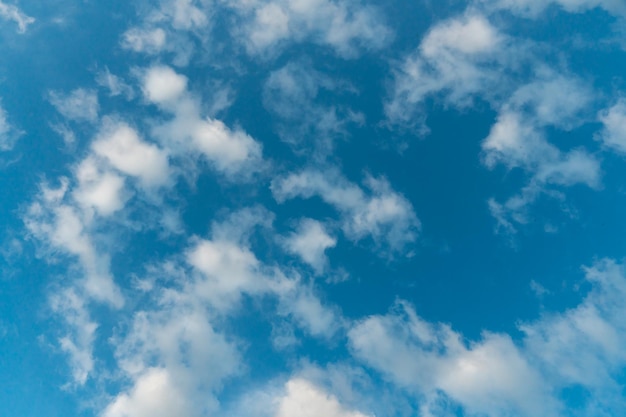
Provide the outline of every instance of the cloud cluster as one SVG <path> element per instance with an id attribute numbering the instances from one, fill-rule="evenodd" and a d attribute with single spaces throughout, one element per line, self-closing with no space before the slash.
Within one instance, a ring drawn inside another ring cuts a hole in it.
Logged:
<path id="1" fill-rule="evenodd" d="M 386 179 L 367 176 L 364 182 L 369 192 L 352 183 L 339 174 L 335 169 L 325 171 L 307 170 L 276 179 L 272 184 L 272 191 L 275 198 L 280 202 L 298 197 L 304 198 L 319 197 L 326 203 L 334 207 L 342 216 L 341 227 L 345 235 L 351 240 L 358 241 L 368 236 L 372 238 L 377 246 L 388 252 L 394 253 L 402 250 L 416 240 L 421 226 L 410 202 L 403 196 L 392 189 Z"/>
<path id="2" fill-rule="evenodd" d="M 219 120 L 201 116 L 202 107 L 197 98 L 187 91 L 187 77 L 177 73 L 169 67 L 157 66 L 147 69 L 143 79 L 143 91 L 146 98 L 165 112 L 175 116 L 171 119 L 154 128 L 154 133 L 173 154 L 184 153 L 200 154 L 219 172 L 231 178 L 245 178 L 262 169 L 263 164 L 261 144 L 239 128 L 231 129 Z"/>
<path id="3" fill-rule="evenodd" d="M 252 1 L 238 0 L 231 5 L 245 18 L 243 33 L 247 50 L 253 54 L 263 54 L 286 43 L 307 41 L 330 47 L 341 56 L 351 57 L 361 50 L 377 50 L 385 46 L 391 38 L 391 32 L 381 20 L 375 9 L 363 6 L 360 1 L 309 0 L 303 1 L 298 0 Z"/>
<path id="4" fill-rule="evenodd" d="M 623 267 L 610 260 L 604 260 L 585 270 L 588 282 L 592 284 L 592 290 L 578 306 L 563 313 L 548 314 L 535 322 L 520 324 L 523 339 L 516 343 L 508 334 L 485 332 L 481 340 L 467 345 L 460 334 L 445 325 L 424 321 L 406 302 L 401 302 L 387 315 L 369 317 L 357 323 L 349 332 L 349 342 L 353 353 L 365 363 L 410 394 L 425 398 L 426 405 L 443 392 L 452 406 L 458 403 L 467 413 L 491 416 L 509 415 L 522 416 L 561 416 L 565 406 L 562 396 L 567 389 L 578 387 L 589 393 L 579 410 L 569 410 L 576 415 L 610 415 L 624 406 L 618 385 L 620 371 L 626 363 L 626 358 L 619 348 L 625 342 L 626 330 L 620 318 L 626 306 L 623 301 L 626 285 Z"/>

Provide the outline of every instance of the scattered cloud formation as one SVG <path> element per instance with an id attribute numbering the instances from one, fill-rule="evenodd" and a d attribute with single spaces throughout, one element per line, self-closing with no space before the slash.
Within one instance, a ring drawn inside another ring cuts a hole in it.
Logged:
<path id="1" fill-rule="evenodd" d="M 99 2 L 75 6 L 76 22 L 54 17 L 26 37 L 13 36 L 7 41 L 9 70 L 0 66 L 0 86 L 8 111 L 0 106 L 0 150 L 10 151 L 22 134 L 27 137 L 1 188 L 6 201 L 0 220 L 8 235 L 3 262 L 24 272 L 1 275 L 10 296 L 0 297 L 3 317 L 24 317 L 24 297 L 42 302 L 21 326 L 32 331 L 10 341 L 1 322 L 0 335 L 18 353 L 29 343 L 67 358 L 67 365 L 39 370 L 47 355 L 7 366 L 9 386 L 63 387 L 69 412 L 105 417 L 363 417 L 382 416 L 589 417 L 618 415 L 625 408 L 626 270 L 621 262 L 599 256 L 618 253 L 623 193 L 619 180 L 626 147 L 626 108 L 619 71 L 615 37 L 626 11 L 619 0 L 473 0 L 464 5 L 348 0 L 162 0 L 115 7 Z M 35 20 L 0 0 L 0 19 L 25 32 Z M 583 220 L 555 221 L 551 202 L 564 212 L 572 199 Z M 584 20 L 592 23 L 573 39 L 552 31 L 559 28 Z M 490 226 L 523 242 L 519 251 L 510 250 Z M 412 141 L 396 153 L 384 146 L 395 138 Z M 77 50 L 59 51 L 54 42 L 72 38 Z M 67 146 L 43 139 L 46 133 L 57 133 Z M 576 272 L 572 259 L 591 265 Z M 23 375 L 46 379 L 39 386 Z M 80 37 L 71 32 L 80 21 Z"/>

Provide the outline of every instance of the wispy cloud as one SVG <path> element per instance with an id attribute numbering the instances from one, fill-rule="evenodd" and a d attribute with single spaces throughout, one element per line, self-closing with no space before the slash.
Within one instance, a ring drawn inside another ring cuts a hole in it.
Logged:
<path id="1" fill-rule="evenodd" d="M 17 24 L 19 33 L 25 33 L 29 25 L 35 22 L 34 18 L 27 15 L 23 12 L 15 5 L 7 4 L 0 0 L 0 17 L 6 20 L 12 21 Z"/>

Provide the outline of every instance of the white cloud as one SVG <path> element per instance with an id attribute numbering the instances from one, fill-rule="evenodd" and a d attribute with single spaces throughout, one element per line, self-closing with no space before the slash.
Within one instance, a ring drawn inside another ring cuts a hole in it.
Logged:
<path id="1" fill-rule="evenodd" d="M 420 48 L 423 55 L 430 58 L 442 58 L 448 51 L 457 51 L 464 54 L 470 55 L 474 55 L 493 52 L 501 41 L 501 36 L 498 32 L 483 16 L 477 15 L 469 15 L 459 19 L 455 19 L 438 24 L 426 35 L 421 44 Z"/>
<path id="2" fill-rule="evenodd" d="M 292 233 L 281 242 L 287 252 L 297 255 L 304 262 L 308 264 L 319 274 L 323 273 L 328 261 L 324 251 L 335 246 L 337 242 L 336 238 L 329 235 L 322 223 L 312 219 L 302 219 L 299 224 L 298 230 Z"/>
<path id="3" fill-rule="evenodd" d="M 186 91 L 187 85 L 187 78 L 174 72 L 170 67 L 162 66 L 148 68 L 144 80 L 144 92 L 146 96 L 151 102 L 159 104 L 165 103 L 177 99 Z"/>
<path id="4" fill-rule="evenodd" d="M 626 343 L 626 326 L 622 319 L 626 311 L 626 282 L 623 265 L 604 259 L 585 269 L 586 279 L 593 287 L 580 305 L 561 314 L 547 314 L 540 321 L 522 325 L 521 330 L 526 334 L 525 343 L 530 354 L 541 362 L 552 379 L 564 386 L 579 384 L 590 390 L 597 402 L 607 400 L 604 396 L 619 385 L 619 374 L 626 364 L 626 355 L 621 347 Z"/>
<path id="5" fill-rule="evenodd" d="M 585 392 L 580 415 L 610 415 L 624 407 L 619 381 L 622 369 L 626 364 L 626 355 L 620 347 L 626 342 L 626 327 L 622 320 L 625 310 L 626 280 L 623 267 L 610 260 L 603 260 L 585 269 L 586 277 L 592 288 L 578 306 L 561 313 L 546 314 L 535 322 L 522 324 L 518 327 L 525 336 L 516 344 L 509 335 L 485 332 L 481 340 L 466 345 L 461 334 L 453 331 L 446 325 L 430 323 L 421 318 L 405 303 L 401 303 L 386 316 L 372 316 L 357 322 L 349 332 L 349 344 L 356 357 L 383 374 L 388 379 L 412 394 L 417 394 L 427 401 L 439 391 L 462 406 L 468 413 L 490 416 L 513 415 L 517 416 L 560 415 L 563 410 L 563 390 L 580 386 Z"/>
<path id="6" fill-rule="evenodd" d="M 231 178 L 240 177 L 249 177 L 255 172 L 260 170 L 262 163 L 262 145 L 239 128 L 231 129 L 219 120 L 201 116 L 201 105 L 186 89 L 186 78 L 174 72 L 171 68 L 158 66 L 148 69 L 144 81 L 144 91 L 148 99 L 159 105 L 162 110 L 175 114 L 173 120 L 166 122 L 155 128 L 155 135 L 161 138 L 162 142 L 175 153 L 188 153 L 199 154 L 205 157 L 214 168 Z"/>
<path id="7" fill-rule="evenodd" d="M 530 175 L 529 183 L 517 194 L 502 204 L 492 199 L 488 200 L 489 209 L 498 223 L 497 230 L 512 233 L 516 232 L 514 223 L 526 223 L 525 210 L 541 195 L 555 195 L 549 188 L 556 186 L 571 186 L 580 184 L 597 189 L 601 183 L 601 171 L 600 162 L 593 154 L 582 148 L 578 148 L 562 151 L 547 141 L 546 126 L 569 130 L 584 123 L 586 114 L 593 100 L 593 96 L 588 87 L 579 80 L 548 72 L 544 72 L 534 81 L 518 88 L 507 102 L 502 105 L 498 117 L 489 134 L 482 144 L 484 163 L 490 169 L 502 163 L 509 169 L 521 168 Z"/>
<path id="8" fill-rule="evenodd" d="M 72 375 L 75 382 L 80 385 L 84 385 L 95 367 L 95 361 L 93 355 L 93 346 L 95 339 L 95 335 L 98 325 L 92 320 L 85 304 L 85 299 L 72 288 L 67 288 L 52 295 L 50 301 L 50 305 L 53 312 L 64 319 L 69 327 L 69 333 L 59 340 L 59 344 L 62 350 L 70 356 L 70 366 L 72 370 Z"/>
<path id="9" fill-rule="evenodd" d="M 209 17 L 207 16 L 208 8 L 211 3 L 205 0 L 170 0 L 162 3 L 161 12 L 170 19 L 174 28 L 179 29 L 188 30 L 205 27 L 209 22 Z"/>
<path id="10" fill-rule="evenodd" d="M 99 105 L 96 91 L 79 88 L 67 94 L 59 92 L 51 91 L 49 94 L 50 101 L 60 114 L 69 120 L 78 121 L 94 122 L 98 120 Z"/>
<path id="11" fill-rule="evenodd" d="M 224 241 L 213 241 L 201 240 L 193 247 L 187 255 L 187 261 L 207 278 L 199 282 L 196 289 L 199 294 L 211 300 L 212 305 L 221 308 L 226 308 L 237 302 L 242 293 L 267 292 L 268 283 L 266 279 L 260 278 L 260 263 L 252 252 L 232 242 Z"/>
<path id="12" fill-rule="evenodd" d="M 24 33 L 29 25 L 35 22 L 35 19 L 25 14 L 15 5 L 7 4 L 0 0 L 0 17 L 6 20 L 12 21 L 18 25 L 18 33 Z"/>
<path id="13" fill-rule="evenodd" d="M 461 336 L 444 325 L 434 325 L 419 318 L 409 306 L 401 304 L 396 312 L 387 316 L 373 316 L 357 324 L 349 333 L 350 345 L 355 355 L 385 375 L 396 384 L 425 398 L 436 396 L 438 391 L 442 391 L 453 400 L 463 405 L 469 413 L 491 416 L 506 415 L 527 416 L 550 415 L 558 408 L 556 403 L 549 395 L 548 386 L 544 384 L 539 373 L 535 371 L 507 335 L 485 334 L 483 340 L 468 347 L 461 342 Z"/>
<path id="14" fill-rule="evenodd" d="M 84 207 L 92 207 L 102 216 L 108 216 L 124 207 L 124 179 L 116 174 L 109 172 L 103 172 L 95 159 L 88 157 L 79 164 L 76 173 L 76 178 L 78 182 L 78 187 L 74 192 L 74 197 L 79 204 Z"/>
<path id="15" fill-rule="evenodd" d="M 385 112 L 390 122 L 411 125 L 422 124 L 424 116 L 419 113 L 420 107 L 426 97 L 440 93 L 446 102 L 460 107 L 467 106 L 479 94 L 493 94 L 497 92 L 503 79 L 503 68 L 514 48 L 509 39 L 498 31 L 484 16 L 469 13 L 437 24 L 425 35 L 418 49 L 404 60 L 396 72 L 394 86 L 389 99 L 385 104 Z M 518 59 L 523 56 L 519 51 L 515 51 Z"/>
<path id="16" fill-rule="evenodd" d="M 575 13 L 584 12 L 596 8 L 601 8 L 610 13 L 620 16 L 626 16 L 626 6 L 623 1 L 619 0 L 480 0 L 490 8 L 501 9 L 505 9 L 517 14 L 528 16 L 537 16 L 551 5 L 555 5 L 563 9 L 568 12 Z"/>
<path id="17" fill-rule="evenodd" d="M 98 85 L 108 90 L 110 95 L 114 97 L 121 95 L 125 96 L 129 100 L 134 97 L 134 92 L 132 87 L 126 83 L 119 77 L 111 73 L 108 68 L 103 69 L 105 70 L 99 72 L 96 77 L 96 81 Z"/>
<path id="18" fill-rule="evenodd" d="M 557 148 L 546 141 L 543 135 L 531 121 L 523 120 L 519 114 L 511 113 L 504 113 L 499 116 L 498 120 L 483 143 L 483 149 L 485 153 L 485 162 L 489 168 L 501 162 L 510 168 L 521 167 L 534 173 L 534 178 L 542 183 L 550 183 L 564 185 L 569 185 L 580 183 L 596 188 L 600 182 L 600 166 L 598 161 L 591 155 L 581 150 L 573 150 L 567 153 L 562 152 Z"/>
<path id="19" fill-rule="evenodd" d="M 278 403 L 277 410 L 273 417 L 316 417 L 320 416 L 329 417 L 366 417 L 366 415 L 354 410 L 350 410 L 341 405 L 335 396 L 327 393 L 320 388 L 305 379 L 295 378 L 289 381 L 285 384 L 286 394 L 281 398 L 277 399 Z"/>
<path id="20" fill-rule="evenodd" d="M 339 2 L 332 0 L 279 0 L 268 2 L 239 0 L 231 6 L 245 17 L 246 21 L 242 34 L 249 52 L 253 54 L 265 54 L 286 43 L 307 41 L 332 48 L 341 56 L 352 57 L 362 50 L 378 50 L 390 41 L 392 31 L 380 20 L 380 14 L 374 9 L 363 5 L 358 1 Z"/>
<path id="21" fill-rule="evenodd" d="M 138 378 L 130 393 L 118 396 L 113 403 L 109 405 L 103 413 L 103 417 L 160 417 L 183 416 L 192 416 L 191 408 L 188 400 L 180 391 L 179 387 L 174 384 L 170 375 L 167 370 L 155 368 L 150 368 L 142 376 Z"/>
<path id="22" fill-rule="evenodd" d="M 284 284 L 280 291 L 281 303 L 279 311 L 282 315 L 291 317 L 295 323 L 305 330 L 314 337 L 329 338 L 333 336 L 343 323 L 339 312 L 323 304 L 321 300 L 317 297 L 312 288 L 306 286 L 301 282 L 297 281 Z"/>
<path id="23" fill-rule="evenodd" d="M 139 52 L 150 54 L 154 54 L 158 53 L 165 48 L 167 38 L 166 33 L 162 28 L 150 29 L 132 28 L 124 33 L 122 40 L 122 45 L 124 48 Z"/>
<path id="24" fill-rule="evenodd" d="M 119 333 L 114 340 L 118 365 L 130 384 L 111 400 L 104 413 L 104 417 L 117 417 L 159 415 L 178 415 L 195 416 L 214 415 L 219 408 L 218 394 L 225 380 L 243 372 L 242 356 L 239 345 L 215 328 L 238 307 L 241 296 L 257 297 L 276 296 L 280 304 L 279 315 L 294 317 L 297 323 L 314 336 L 326 336 L 334 320 L 309 289 L 301 286 L 298 281 L 286 278 L 279 269 L 260 262 L 250 248 L 248 241 L 253 229 L 258 226 L 267 227 L 268 213 L 259 207 L 234 213 L 222 222 L 213 224 L 211 239 L 193 239 L 181 262 L 165 263 L 151 272 L 171 283 L 167 288 L 152 285 L 144 288 L 153 300 L 146 308 L 134 313 L 128 331 Z"/>
<path id="25" fill-rule="evenodd" d="M 136 131 L 126 124 L 109 121 L 105 123 L 98 136 L 92 144 L 92 148 L 95 154 L 107 160 L 109 164 L 124 174 L 138 178 L 143 186 L 150 187 L 165 185 L 169 180 L 170 171 L 167 153 L 155 145 L 147 143 L 141 139 Z"/>
<path id="26" fill-rule="evenodd" d="M 307 198 L 318 196 L 324 201 L 337 209 L 342 215 L 342 229 L 347 237 L 356 241 L 370 235 L 379 246 L 385 246 L 392 252 L 402 251 L 407 244 L 414 242 L 420 229 L 420 223 L 416 216 L 410 203 L 405 197 L 393 190 L 385 179 L 378 179 L 370 177 L 365 178 L 365 184 L 369 190 L 369 194 L 358 186 L 350 182 L 335 170 L 330 170 L 326 172 L 307 170 L 300 173 L 279 178 L 272 182 L 272 191 L 275 198 L 280 202 L 298 197 Z"/>
<path id="27" fill-rule="evenodd" d="M 51 251 L 61 251 L 78 259 L 85 275 L 79 284 L 85 294 L 98 301 L 106 303 L 115 308 L 119 308 L 123 305 L 124 300 L 119 289 L 109 271 L 109 260 L 107 256 L 97 251 L 88 228 L 88 219 L 83 217 L 82 213 L 66 201 L 66 197 L 68 185 L 66 180 L 58 189 L 52 189 L 44 186 L 38 200 L 30 206 L 24 218 L 25 225 L 31 234 L 40 241 L 49 247 Z"/>
<path id="28" fill-rule="evenodd" d="M 565 130 L 569 130 L 582 124 L 586 121 L 585 113 L 594 102 L 594 94 L 590 86 L 578 78 L 570 77 L 547 70 L 540 70 L 536 79 L 525 85 L 520 86 L 513 94 L 508 103 L 507 107 L 524 111 L 540 126 L 551 125 Z"/>
<path id="29" fill-rule="evenodd" d="M 598 136 L 606 147 L 610 148 L 621 154 L 626 154 L 626 100 L 620 100 L 610 108 L 601 112 L 599 116 L 600 120 L 603 124 L 603 128 Z"/>
<path id="30" fill-rule="evenodd" d="M 10 124 L 8 118 L 6 111 L 0 105 L 0 151 L 8 151 L 12 149 L 19 138 L 23 133 Z"/>

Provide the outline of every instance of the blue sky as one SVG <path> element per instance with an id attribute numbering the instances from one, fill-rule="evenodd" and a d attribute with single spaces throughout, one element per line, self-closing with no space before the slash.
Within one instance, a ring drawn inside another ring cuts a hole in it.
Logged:
<path id="1" fill-rule="evenodd" d="M 0 281 L 0 416 L 41 417 L 283 417 L 616 416 L 626 410 L 626 274 L 625 266 L 626 150 L 626 4 L 621 0 L 416 0 L 142 0 L 126 2 L 0 0 Z"/>

